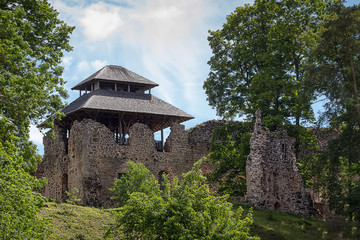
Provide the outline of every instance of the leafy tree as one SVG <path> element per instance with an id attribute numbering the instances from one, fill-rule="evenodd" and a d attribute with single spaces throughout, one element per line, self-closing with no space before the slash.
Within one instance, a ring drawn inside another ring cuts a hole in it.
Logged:
<path id="1" fill-rule="evenodd" d="M 44 117 L 48 117 L 62 107 L 61 97 L 67 96 L 64 86 L 64 82 L 61 76 L 63 69 L 60 65 L 63 52 L 72 50 L 69 44 L 69 36 L 74 28 L 66 25 L 64 22 L 58 19 L 58 12 L 50 6 L 46 0 L 0 0 L 0 107 L 0 115 L 3 120 L 13 123 L 8 125 L 9 134 L 15 134 L 19 139 L 18 146 L 22 148 L 28 157 L 23 159 L 28 163 L 29 171 L 34 171 L 40 158 L 35 155 L 35 146 L 28 142 L 29 134 L 29 125 L 31 121 L 36 121 Z M 0 140 L 4 142 L 7 138 L 7 134 L 0 136 Z"/>
<path id="2" fill-rule="evenodd" d="M 25 171 L 22 165 L 25 161 L 19 156 L 17 146 L 13 143 L 17 138 L 15 137 L 4 142 L 0 142 L 0 239 L 8 240 L 17 239 L 46 239 L 49 232 L 48 220 L 44 219 L 39 215 L 39 211 L 45 201 L 45 199 L 38 193 L 32 191 L 43 187 L 44 181 L 39 181 Z"/>
<path id="3" fill-rule="evenodd" d="M 0 0 L 0 239 L 45 239 L 47 234 L 47 222 L 39 217 L 38 211 L 44 201 L 39 194 L 33 192 L 45 183 L 37 180 L 29 174 L 35 171 L 38 163 L 42 159 L 36 153 L 36 146 L 29 141 L 29 126 L 31 122 L 35 123 L 40 119 L 46 117 L 55 112 L 62 106 L 61 97 L 65 97 L 64 81 L 61 77 L 63 69 L 59 64 L 64 51 L 70 51 L 69 36 L 74 29 L 58 19 L 58 12 L 45 0 Z"/>
<path id="4" fill-rule="evenodd" d="M 226 202 L 226 196 L 222 197 L 215 197 L 209 191 L 208 187 L 205 183 L 205 178 L 201 173 L 200 166 L 201 160 L 194 165 L 194 169 L 183 175 L 184 179 L 181 182 L 175 177 L 171 184 L 165 175 L 164 178 L 165 186 L 164 190 L 152 192 L 133 192 L 124 206 L 119 209 L 117 220 L 117 225 L 112 230 L 114 233 L 117 229 L 124 234 L 125 239 L 259 239 L 256 237 L 250 237 L 248 233 L 252 222 L 251 212 L 245 219 L 241 219 L 242 208 L 239 208 L 236 213 L 231 212 L 232 204 Z M 159 183 L 156 181 L 157 189 L 161 189 Z M 153 181 L 148 183 L 152 185 Z"/>
<path id="5" fill-rule="evenodd" d="M 360 104 L 359 91 L 360 69 L 360 5 L 350 7 L 346 7 L 342 4 L 338 4 L 333 6 L 330 13 L 323 23 L 322 35 L 317 48 L 314 50 L 315 62 L 309 72 L 318 88 L 319 93 L 326 97 L 324 119 L 328 121 L 331 127 L 339 130 L 339 138 L 330 141 L 328 149 L 324 152 L 317 155 L 312 160 L 305 163 L 305 168 L 314 170 L 310 171 L 316 178 L 316 184 L 323 189 L 329 201 L 330 207 L 356 225 L 358 237 L 360 236 L 360 183 L 359 179 L 360 175 Z M 314 169 L 314 165 L 320 167 Z"/>
<path id="6" fill-rule="evenodd" d="M 155 178 L 145 166 L 141 164 L 138 164 L 130 161 L 127 163 L 128 167 L 123 175 L 119 179 L 115 179 L 114 183 L 114 187 L 110 189 L 116 195 L 111 198 L 115 200 L 121 206 L 125 205 L 125 204 L 129 199 L 131 194 L 135 192 L 142 192 L 148 194 L 159 194 L 160 190 L 158 186 Z"/>
<path id="7" fill-rule="evenodd" d="M 313 88 L 305 79 L 304 74 L 311 47 L 316 43 L 317 26 L 322 17 L 322 13 L 327 7 L 327 1 L 317 0 L 308 1 L 304 0 L 268 1 L 256 0 L 253 5 L 247 5 L 237 8 L 234 13 L 228 15 L 227 20 L 222 29 L 210 32 L 209 42 L 213 55 L 208 63 L 212 69 L 203 86 L 206 92 L 210 105 L 216 109 L 218 115 L 228 118 L 236 116 L 252 118 L 258 107 L 262 110 L 264 124 L 272 129 L 286 122 L 294 121 L 298 126 L 303 121 L 309 121 L 313 120 L 311 104 L 315 97 Z"/>
<path id="8" fill-rule="evenodd" d="M 212 162 L 219 165 L 214 171 L 207 176 L 210 183 L 218 183 L 219 185 L 217 191 L 223 194 L 228 194 L 232 196 L 245 196 L 246 192 L 246 165 L 247 157 L 250 151 L 249 143 L 253 124 L 250 122 L 230 122 L 225 125 L 226 126 L 215 128 L 212 134 L 212 141 L 211 141 L 209 158 Z"/>

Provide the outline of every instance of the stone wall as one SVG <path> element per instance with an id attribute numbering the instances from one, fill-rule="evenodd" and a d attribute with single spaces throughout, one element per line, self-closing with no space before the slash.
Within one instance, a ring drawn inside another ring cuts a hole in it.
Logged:
<path id="1" fill-rule="evenodd" d="M 59 127 L 55 127 L 56 139 L 51 139 L 49 135 L 44 137 L 45 154 L 43 160 L 44 175 L 49 182 L 45 188 L 45 196 L 53 198 L 60 202 L 66 198 L 65 191 L 70 191 L 73 187 L 79 189 L 80 205 L 109 207 L 115 205 L 111 199 L 112 193 L 109 189 L 112 185 L 115 178 L 119 177 L 126 169 L 128 161 L 138 162 L 142 163 L 158 178 L 164 171 L 172 177 L 176 176 L 181 178 L 181 174 L 190 170 L 195 162 L 209 153 L 211 134 L 216 124 L 209 123 L 190 133 L 186 131 L 183 125 L 175 124 L 170 128 L 171 132 L 166 141 L 167 152 L 157 152 L 155 145 L 154 135 L 147 125 L 136 123 L 129 128 L 129 145 L 120 145 L 115 142 L 114 135 L 104 124 L 88 119 L 73 122 L 68 139 L 66 131 Z M 215 165 L 208 163 L 203 165 L 204 172 L 211 172 Z"/>
<path id="2" fill-rule="evenodd" d="M 248 157 L 246 170 L 247 176 L 247 197 L 248 201 L 260 208 L 292 213 L 305 216 L 310 216 L 313 212 L 312 201 L 310 195 L 306 193 L 303 181 L 298 171 L 296 163 L 296 158 L 294 148 L 294 139 L 289 137 L 285 131 L 271 133 L 262 126 L 260 116 L 259 110 L 256 114 L 256 121 L 250 142 L 250 153 Z"/>

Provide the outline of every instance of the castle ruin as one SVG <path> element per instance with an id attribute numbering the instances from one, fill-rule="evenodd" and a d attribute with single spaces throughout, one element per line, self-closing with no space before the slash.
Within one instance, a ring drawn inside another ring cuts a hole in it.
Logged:
<path id="1" fill-rule="evenodd" d="M 220 121 L 208 121 L 198 126 L 191 131 L 187 131 L 181 123 L 194 117 L 152 95 L 150 90 L 158 84 L 119 66 L 106 66 L 72 88 L 80 92 L 80 97 L 64 108 L 63 113 L 67 115 L 60 121 L 55 121 L 54 133 L 56 137 L 52 138 L 49 133 L 44 136 L 44 154 L 43 161 L 39 166 L 37 175 L 46 177 L 49 181 L 43 192 L 45 196 L 61 202 L 67 198 L 66 192 L 78 188 L 82 205 L 111 207 L 115 204 L 111 199 L 112 193 L 109 189 L 113 184 L 115 178 L 120 178 L 126 169 L 128 161 L 142 163 L 160 180 L 163 173 L 181 178 L 181 174 L 190 170 L 195 162 L 209 153 L 213 129 L 224 124 Z M 273 133 L 262 127 L 259 110 L 256 114 L 256 121 L 250 142 L 250 153 L 248 157 L 246 170 L 247 180 L 247 201 L 258 207 L 308 216 L 313 214 L 312 199 L 305 189 L 303 181 L 298 171 L 294 147 L 294 140 L 287 135 L 285 131 Z M 321 148 L 326 147 L 330 135 L 318 135 Z M 206 162 L 202 167 L 203 173 L 210 173 L 216 166 Z M 170 135 L 164 140 L 163 129 L 170 127 Z M 161 140 L 156 141 L 153 134 L 160 131 Z M 314 198 L 317 193 L 311 193 L 312 197 L 319 203 L 324 200 L 319 197 Z"/>
<path id="2" fill-rule="evenodd" d="M 173 176 L 181 177 L 181 174 L 190 170 L 195 162 L 208 154 L 210 142 L 209 134 L 204 138 L 203 133 L 212 132 L 212 130 L 200 131 L 196 129 L 190 134 L 180 123 L 193 118 L 192 116 L 152 95 L 150 90 L 157 84 L 124 68 L 117 66 L 106 66 L 71 89 L 80 90 L 80 97 L 66 107 L 63 111 L 66 115 L 61 121 L 55 121 L 54 133 L 56 137 L 52 139 L 49 133 L 44 138 L 44 156 L 38 173 L 49 180 L 44 190 L 44 195 L 63 202 L 66 198 L 66 192 L 76 187 L 79 191 L 80 204 L 92 206 L 113 206 L 114 204 L 111 199 L 112 194 L 109 189 L 112 185 L 115 178 L 119 178 L 124 173 L 128 161 L 143 163 L 159 180 L 163 173 Z M 171 131 L 165 142 L 162 130 L 169 127 Z M 161 140 L 155 141 L 154 134 L 157 130 L 161 132 Z M 203 165 L 204 172 L 211 171 L 212 165 Z"/>

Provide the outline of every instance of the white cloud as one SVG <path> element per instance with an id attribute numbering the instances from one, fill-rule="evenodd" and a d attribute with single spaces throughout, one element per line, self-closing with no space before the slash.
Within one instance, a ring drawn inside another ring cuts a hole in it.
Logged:
<path id="1" fill-rule="evenodd" d="M 90 67 L 90 66 L 89 62 L 85 61 L 80 61 L 77 65 L 77 70 L 81 72 L 85 72 L 89 71 Z"/>
<path id="2" fill-rule="evenodd" d="M 99 3 L 95 3 L 84 9 L 83 15 L 79 20 L 80 24 L 84 29 L 84 34 L 91 40 L 100 41 L 105 39 L 114 33 L 117 29 L 123 25 L 123 22 L 120 16 L 120 8 L 113 6 L 101 2 Z"/>
<path id="3" fill-rule="evenodd" d="M 62 58 L 62 63 L 65 68 L 69 67 L 72 63 L 73 59 L 73 57 L 71 56 L 66 56 Z"/>
<path id="4" fill-rule="evenodd" d="M 68 18 L 77 22 L 76 42 L 81 50 L 74 57 L 82 60 L 74 60 L 79 75 L 76 79 L 82 79 L 107 64 L 118 64 L 128 68 L 160 84 L 154 91 L 157 96 L 179 107 L 185 106 L 184 110 L 194 114 L 199 112 L 200 116 L 205 116 L 208 112 L 212 117 L 214 113 L 207 104 L 202 85 L 207 76 L 209 69 L 206 63 L 209 59 L 211 54 L 207 39 L 209 29 L 215 29 L 221 27 L 222 23 L 226 21 L 225 16 L 246 1 L 230 0 L 181 0 L 104 0 L 100 2 L 90 3 L 82 0 L 77 6 L 73 0 L 71 4 L 57 4 L 68 14 L 72 14 Z M 94 59 L 107 59 L 105 60 L 92 60 Z M 55 0 L 59 2 L 66 0 Z"/>
<path id="5" fill-rule="evenodd" d="M 91 64 L 92 68 L 95 68 L 93 69 L 98 70 L 108 64 L 107 60 L 94 60 L 96 61 L 92 61 Z"/>

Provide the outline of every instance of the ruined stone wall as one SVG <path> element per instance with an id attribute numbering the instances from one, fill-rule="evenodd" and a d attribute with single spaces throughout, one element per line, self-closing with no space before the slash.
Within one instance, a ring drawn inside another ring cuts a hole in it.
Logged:
<path id="1" fill-rule="evenodd" d="M 44 190 L 44 194 L 58 201 L 63 201 L 65 198 L 65 191 L 68 191 L 68 174 L 67 176 L 68 161 L 66 145 L 67 139 L 67 133 L 65 129 L 57 126 L 55 126 L 53 131 L 57 138 L 53 139 L 49 133 L 44 136 L 44 153 L 42 165 L 40 168 L 43 172 L 43 176 L 44 176 L 49 180 Z"/>
<path id="2" fill-rule="evenodd" d="M 299 173 L 296 163 L 296 158 L 294 148 L 294 139 L 289 137 L 285 131 L 272 133 L 267 130 L 262 126 L 259 112 L 257 112 L 256 121 L 250 142 L 250 153 L 248 157 L 246 170 L 247 176 L 247 200 L 259 208 L 269 209 L 306 216 L 310 216 L 313 210 L 311 197 L 305 190 L 304 184 L 302 178 Z"/>
<path id="3" fill-rule="evenodd" d="M 181 124 L 175 124 L 170 128 L 171 132 L 166 141 L 167 152 L 157 152 L 155 145 L 154 134 L 147 125 L 136 123 L 129 128 L 129 145 L 120 145 L 115 142 L 114 135 L 105 125 L 89 119 L 85 119 L 80 122 L 75 120 L 71 128 L 68 141 L 68 153 L 66 153 L 66 131 L 56 126 L 55 131 L 56 137 L 53 141 L 47 135 L 44 139 L 45 151 L 44 159 L 45 177 L 49 179 L 49 183 L 45 188 L 45 196 L 54 198 L 59 201 L 65 199 L 64 190 L 69 191 L 75 187 L 79 190 L 80 204 L 92 206 L 113 206 L 115 202 L 111 200 L 112 193 L 109 189 L 112 185 L 115 178 L 119 177 L 126 169 L 128 161 L 138 162 L 142 163 L 158 178 L 164 171 L 172 177 L 176 176 L 181 178 L 181 174 L 189 171 L 197 160 L 209 153 L 211 134 L 216 124 L 209 124 L 196 131 L 189 134 Z M 203 166 L 204 172 L 212 171 L 215 166 L 209 163 Z M 203 139 L 200 144 L 191 138 Z M 67 178 L 66 185 L 62 179 L 65 174 Z M 190 144 L 195 142 L 199 144 Z"/>

